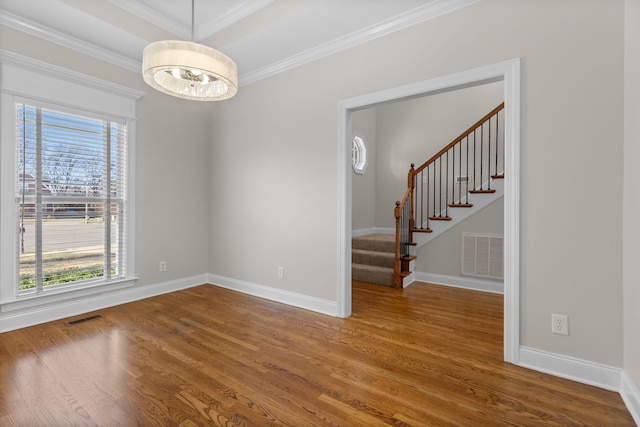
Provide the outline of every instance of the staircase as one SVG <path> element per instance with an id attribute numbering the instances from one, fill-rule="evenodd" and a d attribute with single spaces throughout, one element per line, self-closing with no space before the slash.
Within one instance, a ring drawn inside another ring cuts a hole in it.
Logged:
<path id="1" fill-rule="evenodd" d="M 417 247 L 431 240 L 427 236 L 441 233 L 499 197 L 503 191 L 502 183 L 504 178 L 504 144 L 503 117 L 504 103 L 501 103 L 423 164 L 417 168 L 412 163 L 408 175 L 407 188 L 401 200 L 397 202 L 394 211 L 396 225 L 393 272 L 393 287 L 402 288 L 413 280 L 412 272 Z"/>
<path id="2" fill-rule="evenodd" d="M 372 234 L 367 236 L 355 237 L 352 240 L 352 280 L 356 280 L 388 286 L 393 286 L 393 269 L 395 257 L 395 236 L 388 234 Z"/>

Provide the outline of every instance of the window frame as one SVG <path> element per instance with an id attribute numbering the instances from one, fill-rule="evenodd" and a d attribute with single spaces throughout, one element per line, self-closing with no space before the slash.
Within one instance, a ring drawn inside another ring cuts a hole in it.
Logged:
<path id="1" fill-rule="evenodd" d="M 135 153 L 135 103 L 144 94 L 138 91 L 18 55 L 0 51 L 0 73 L 3 77 L 0 89 L 0 282 L 0 311 L 6 312 L 53 303 L 127 287 L 133 286 L 137 279 L 135 275 Z M 15 208 L 16 150 L 16 103 L 35 104 L 39 107 L 115 121 L 122 123 L 127 127 L 125 197 L 127 205 L 124 223 L 126 240 L 124 244 L 124 262 L 127 268 L 123 277 L 106 281 L 87 281 L 78 286 L 63 286 L 40 293 L 19 295 L 18 286 L 18 255 L 16 249 L 16 236 L 17 212 Z"/>

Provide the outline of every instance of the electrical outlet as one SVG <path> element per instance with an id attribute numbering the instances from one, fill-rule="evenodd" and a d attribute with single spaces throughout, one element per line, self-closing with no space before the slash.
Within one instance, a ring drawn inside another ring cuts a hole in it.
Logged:
<path id="1" fill-rule="evenodd" d="M 167 268 L 166 261 L 160 261 L 159 266 L 159 271 L 162 272 L 166 272 Z"/>
<path id="2" fill-rule="evenodd" d="M 565 335 L 569 335 L 568 320 L 568 316 L 564 315 L 552 314 L 552 333 L 556 334 Z"/>
<path id="3" fill-rule="evenodd" d="M 284 277 L 284 267 L 282 266 L 278 266 L 277 273 L 277 277 L 281 279 L 285 278 Z"/>

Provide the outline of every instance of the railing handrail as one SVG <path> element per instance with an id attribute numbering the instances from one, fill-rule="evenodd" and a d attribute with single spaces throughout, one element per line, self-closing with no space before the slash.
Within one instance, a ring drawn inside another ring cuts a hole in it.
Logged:
<path id="1" fill-rule="evenodd" d="M 440 157 L 459 142 L 472 133 L 483 124 L 498 112 L 504 108 L 504 101 L 470 127 L 428 160 L 412 172 L 416 174 L 423 170 L 432 163 Z"/>

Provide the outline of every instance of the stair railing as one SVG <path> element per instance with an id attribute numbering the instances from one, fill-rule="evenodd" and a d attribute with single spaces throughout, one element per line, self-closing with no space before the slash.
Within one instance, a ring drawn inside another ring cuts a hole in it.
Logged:
<path id="1" fill-rule="evenodd" d="M 408 173 L 408 185 L 402 199 L 396 203 L 394 214 L 396 221 L 396 243 L 394 269 L 394 287 L 401 288 L 403 279 L 409 272 L 410 248 L 413 244 L 413 234 L 419 232 L 431 232 L 431 221 L 450 220 L 449 209 L 471 207 L 469 193 L 493 193 L 492 180 L 502 178 L 504 169 L 504 133 L 502 129 L 504 102 L 491 111 L 415 170 L 413 162 Z"/>

